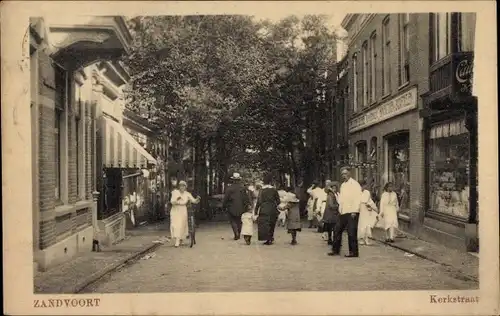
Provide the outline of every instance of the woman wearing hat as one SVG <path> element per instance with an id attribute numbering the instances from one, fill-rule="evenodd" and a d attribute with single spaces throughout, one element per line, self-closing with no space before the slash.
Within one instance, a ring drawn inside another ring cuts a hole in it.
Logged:
<path id="1" fill-rule="evenodd" d="M 170 212 L 170 224 L 171 238 L 175 238 L 175 247 L 179 247 L 181 244 L 184 237 L 188 235 L 188 217 L 187 204 L 190 202 L 197 205 L 200 201 L 200 197 L 194 198 L 187 190 L 187 183 L 184 181 L 180 181 L 178 184 L 178 189 L 174 190 L 172 194 L 171 200 L 172 208 Z"/>
<path id="2" fill-rule="evenodd" d="M 285 196 L 281 201 L 286 203 L 287 215 L 288 215 L 286 221 L 288 234 L 289 232 L 292 236 L 291 245 L 297 245 L 297 233 L 301 231 L 301 222 L 299 204 L 298 206 L 299 200 L 296 195 L 289 190 Z"/>
<path id="3" fill-rule="evenodd" d="M 265 241 L 263 245 L 271 245 L 274 240 L 274 232 L 279 213 L 278 208 L 280 201 L 280 197 L 277 190 L 271 185 L 272 181 L 272 174 L 266 174 L 264 178 L 264 183 L 257 202 L 254 213 L 258 215 L 257 221 L 258 225 L 258 241 Z"/>

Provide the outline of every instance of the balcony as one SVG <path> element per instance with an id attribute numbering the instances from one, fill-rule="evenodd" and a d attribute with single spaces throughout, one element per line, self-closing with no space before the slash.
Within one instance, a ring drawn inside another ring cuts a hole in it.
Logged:
<path id="1" fill-rule="evenodd" d="M 469 104 L 472 97 L 472 91 L 471 91 L 473 75 L 473 52 L 457 52 L 449 55 L 431 65 L 430 69 L 429 92 L 422 95 L 424 102 L 425 108 L 429 110 L 445 110 L 458 104 Z"/>

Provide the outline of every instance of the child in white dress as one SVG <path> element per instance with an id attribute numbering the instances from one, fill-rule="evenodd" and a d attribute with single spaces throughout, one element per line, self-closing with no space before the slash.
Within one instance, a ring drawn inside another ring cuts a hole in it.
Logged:
<path id="1" fill-rule="evenodd" d="M 241 217 L 242 225 L 241 234 L 242 234 L 247 245 L 251 245 L 251 238 L 253 234 L 254 226 L 253 228 L 253 223 L 256 219 L 256 217 L 253 212 L 253 208 L 252 208 L 243 213 Z"/>
<path id="2" fill-rule="evenodd" d="M 393 187 L 392 183 L 388 182 L 384 187 L 384 192 L 381 197 L 380 204 L 380 211 L 379 216 L 383 217 L 384 219 L 386 234 L 386 242 L 394 242 L 395 234 L 397 228 L 398 230 L 398 218 L 397 214 L 399 211 L 399 204 L 397 194 L 393 191 Z"/>
<path id="3" fill-rule="evenodd" d="M 371 245 L 368 239 L 372 237 L 372 229 L 376 221 L 377 217 L 377 208 L 374 202 L 371 197 L 370 191 L 367 188 L 367 182 L 363 180 L 359 182 L 362 188 L 362 192 L 360 208 L 360 212 L 358 224 L 358 235 L 359 243 L 362 244 Z"/>

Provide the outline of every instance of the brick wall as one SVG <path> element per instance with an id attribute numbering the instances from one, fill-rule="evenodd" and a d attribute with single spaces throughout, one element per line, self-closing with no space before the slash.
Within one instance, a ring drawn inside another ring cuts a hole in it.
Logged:
<path id="1" fill-rule="evenodd" d="M 47 216 L 47 213 L 53 212 L 55 205 L 55 143 L 54 126 L 55 114 L 54 110 L 55 100 L 55 77 L 50 58 L 44 52 L 39 51 L 39 73 L 40 77 L 39 86 L 39 92 L 42 97 L 37 99 L 40 100 L 39 109 L 39 160 L 39 189 L 41 221 L 40 224 L 40 248 L 43 249 L 55 243 L 55 220 L 50 220 L 51 216 Z"/>

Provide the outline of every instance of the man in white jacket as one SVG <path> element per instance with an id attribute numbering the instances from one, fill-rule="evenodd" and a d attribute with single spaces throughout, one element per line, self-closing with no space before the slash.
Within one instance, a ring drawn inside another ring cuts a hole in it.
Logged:
<path id="1" fill-rule="evenodd" d="M 339 255 L 342 243 L 342 237 L 343 231 L 347 229 L 348 235 L 349 254 L 344 257 L 359 257 L 357 234 L 357 229 L 358 225 L 360 204 L 361 202 L 362 189 L 359 183 L 351 177 L 349 168 L 343 167 L 341 170 L 341 174 L 343 181 L 340 187 L 340 193 L 336 195 L 339 203 L 340 220 L 337 223 L 334 233 L 334 239 L 332 247 L 332 252 L 327 255 L 333 256 Z"/>

